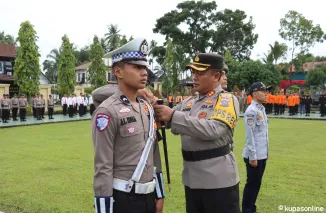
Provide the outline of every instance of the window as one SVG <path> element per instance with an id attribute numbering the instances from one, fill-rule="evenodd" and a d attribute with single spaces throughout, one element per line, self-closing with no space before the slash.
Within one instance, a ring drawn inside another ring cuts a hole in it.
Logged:
<path id="1" fill-rule="evenodd" d="M 81 78 L 80 73 L 77 73 L 77 82 L 80 82 L 81 80 Z"/>
<path id="2" fill-rule="evenodd" d="M 107 74 L 107 81 L 111 81 L 111 73 L 109 71 Z"/>
<path id="3" fill-rule="evenodd" d="M 0 61 L 0 74 L 3 74 L 4 72 L 4 63 Z"/>
<path id="4" fill-rule="evenodd" d="M 84 83 L 85 83 L 85 73 L 82 73 L 82 75 L 81 82 Z"/>

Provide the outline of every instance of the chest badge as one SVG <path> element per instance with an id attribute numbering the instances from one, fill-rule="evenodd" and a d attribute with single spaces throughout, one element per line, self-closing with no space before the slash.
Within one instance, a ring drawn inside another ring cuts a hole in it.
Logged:
<path id="1" fill-rule="evenodd" d="M 207 114 L 206 112 L 201 112 L 198 114 L 198 118 L 203 119 L 201 118 L 206 118 Z"/>
<path id="2" fill-rule="evenodd" d="M 214 104 L 213 100 L 206 100 L 205 103 L 208 104 Z"/>
<path id="3" fill-rule="evenodd" d="M 126 107 L 122 107 L 119 111 L 119 113 L 124 114 L 125 113 L 129 113 L 131 110 L 130 109 Z"/>
<path id="4" fill-rule="evenodd" d="M 127 130 L 128 134 L 132 134 L 136 131 L 135 127 L 128 127 Z"/>

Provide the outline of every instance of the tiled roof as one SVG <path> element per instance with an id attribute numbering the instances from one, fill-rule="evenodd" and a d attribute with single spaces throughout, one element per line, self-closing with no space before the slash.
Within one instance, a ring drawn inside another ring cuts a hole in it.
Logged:
<path id="1" fill-rule="evenodd" d="M 16 49 L 15 45 L 5 44 L 0 43 L 0 56 L 9 57 L 16 57 Z"/>

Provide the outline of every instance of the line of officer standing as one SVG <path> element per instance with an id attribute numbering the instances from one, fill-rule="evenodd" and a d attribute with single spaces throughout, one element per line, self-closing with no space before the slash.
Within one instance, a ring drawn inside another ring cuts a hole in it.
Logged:
<path id="1" fill-rule="evenodd" d="M 321 94 L 319 98 L 319 102 L 321 117 L 322 117 L 326 116 L 326 90 L 324 90 L 323 94 Z"/>
<path id="2" fill-rule="evenodd" d="M 19 110 L 20 121 L 26 121 L 26 109 L 28 105 L 28 103 L 26 97 L 22 94 L 18 100 L 16 93 L 12 99 L 9 99 L 9 94 L 5 94 L 4 96 L 3 94 L 3 99 L 0 100 L 0 109 L 2 121 L 4 123 L 8 123 L 8 120 L 10 120 L 10 110 L 12 110 L 12 113 L 13 121 L 18 121 L 17 116 Z"/>

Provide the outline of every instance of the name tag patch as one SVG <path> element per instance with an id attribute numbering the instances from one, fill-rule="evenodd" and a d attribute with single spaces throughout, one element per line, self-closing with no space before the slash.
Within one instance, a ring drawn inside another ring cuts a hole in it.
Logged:
<path id="1" fill-rule="evenodd" d="M 120 121 L 120 125 L 125 125 L 130 123 L 137 122 L 136 118 L 133 116 L 129 116 L 131 117 L 126 117 L 121 119 Z"/>
<path id="2" fill-rule="evenodd" d="M 102 132 L 103 130 L 107 128 L 110 120 L 110 116 L 102 113 L 100 113 L 96 115 L 96 126 L 98 130 L 98 131 Z"/>
<path id="3" fill-rule="evenodd" d="M 200 109 L 213 109 L 214 105 L 208 105 L 210 106 L 206 105 L 202 105 Z"/>

